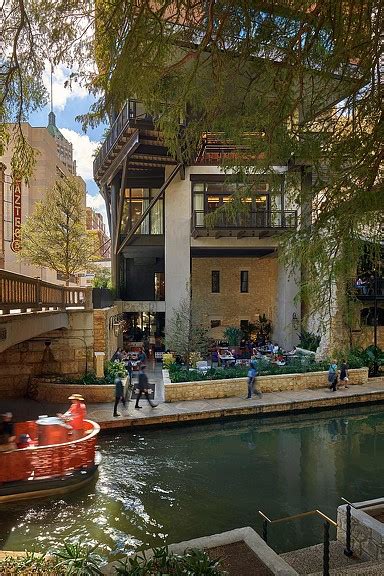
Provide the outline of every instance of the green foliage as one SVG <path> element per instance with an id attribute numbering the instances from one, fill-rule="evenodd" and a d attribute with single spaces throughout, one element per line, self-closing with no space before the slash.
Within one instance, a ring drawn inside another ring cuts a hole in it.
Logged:
<path id="1" fill-rule="evenodd" d="M 263 315 L 259 315 L 259 318 L 257 324 L 256 324 L 258 336 L 264 337 L 265 340 L 270 340 L 270 338 L 272 330 L 272 326 L 271 321 L 267 318 L 265 314 L 261 314 Z"/>
<path id="2" fill-rule="evenodd" d="M 49 554 L 39 554 L 26 552 L 24 556 L 16 558 L 8 557 L 0 562 L 0 572 L 2 576 L 98 576 L 102 574 L 99 567 L 104 561 L 95 552 L 97 546 L 90 546 L 79 544 L 72 544 L 68 542 L 64 542 L 63 546 Z"/>
<path id="3" fill-rule="evenodd" d="M 298 334 L 300 343 L 300 347 L 306 350 L 316 352 L 321 340 L 321 336 L 302 329 L 300 333 Z"/>
<path id="4" fill-rule="evenodd" d="M 92 281 L 92 286 L 95 288 L 105 288 L 112 289 L 111 270 L 100 266 L 96 268 L 94 277 Z"/>
<path id="5" fill-rule="evenodd" d="M 204 550 L 192 549 L 185 551 L 184 555 L 179 555 L 169 552 L 167 547 L 154 549 L 152 557 L 147 558 L 144 553 L 122 562 L 115 569 L 117 574 L 121 576 L 157 576 L 161 575 L 178 576 L 223 576 L 226 574 L 220 568 L 220 559 L 212 561 Z"/>
<path id="6" fill-rule="evenodd" d="M 63 569 L 56 567 L 56 564 L 53 558 L 50 558 L 43 554 L 37 554 L 33 552 L 26 552 L 24 556 L 16 557 L 7 557 L 3 560 L 0 561 L 0 575 L 5 576 L 65 576 L 65 573 Z"/>
<path id="7" fill-rule="evenodd" d="M 224 337 L 230 346 L 238 346 L 240 343 L 243 333 L 241 329 L 237 327 L 231 326 L 233 327 L 229 327 L 225 328 L 224 333 Z"/>
<path id="8" fill-rule="evenodd" d="M 28 263 L 53 269 L 68 279 L 72 275 L 89 268 L 93 256 L 94 248 L 93 242 L 87 233 L 85 222 L 84 197 L 84 192 L 75 176 L 58 178 L 52 189 L 47 192 L 43 200 L 35 203 L 32 215 L 27 218 L 21 229 L 21 246 L 20 257 Z"/>
<path id="9" fill-rule="evenodd" d="M 384 352 L 378 347 L 375 348 L 372 344 L 365 349 L 357 347 L 352 348 L 348 351 L 347 355 L 338 355 L 338 359 L 341 359 L 341 357 L 346 357 L 348 364 L 350 368 L 368 367 L 370 373 L 372 373 L 376 364 L 378 368 L 384 364 Z"/>
<path id="10" fill-rule="evenodd" d="M 108 361 L 105 363 L 104 370 L 105 380 L 109 383 L 114 383 L 115 378 L 119 376 L 124 378 L 127 374 L 127 371 L 124 362 L 120 361 Z"/>
<path id="11" fill-rule="evenodd" d="M 198 353 L 203 356 L 207 354 L 210 342 L 208 329 L 201 323 L 201 315 L 198 303 L 192 302 L 188 294 L 185 298 L 181 299 L 178 308 L 173 310 L 173 314 L 169 324 L 169 335 L 165 346 L 170 349 L 182 357 L 184 361 L 189 362 L 191 353 Z"/>
<path id="12" fill-rule="evenodd" d="M 66 576 L 97 576 L 103 573 L 98 569 L 103 560 L 95 553 L 97 546 L 90 546 L 74 543 L 64 542 L 63 548 L 53 551 L 53 554 L 56 559 L 56 566 L 59 568 L 63 568 Z"/>
<path id="13" fill-rule="evenodd" d="M 225 368 L 220 367 L 208 370 L 205 374 L 197 370 L 188 370 L 180 367 L 173 363 L 169 369 L 170 380 L 175 383 L 183 382 L 202 381 L 222 379 L 242 378 L 247 376 L 249 366 L 237 366 Z M 295 359 L 285 366 L 280 366 L 263 358 L 257 360 L 258 366 L 258 375 L 270 375 L 304 373 L 322 371 L 328 370 L 329 362 L 327 361 L 316 362 L 312 357 L 304 356 L 299 359 Z"/>

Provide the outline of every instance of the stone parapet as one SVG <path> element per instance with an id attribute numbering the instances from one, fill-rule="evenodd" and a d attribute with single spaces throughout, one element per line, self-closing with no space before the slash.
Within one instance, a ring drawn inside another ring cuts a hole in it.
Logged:
<path id="1" fill-rule="evenodd" d="M 40 378 L 33 379 L 33 384 L 37 390 L 37 400 L 59 403 L 65 403 L 68 401 L 68 397 L 74 393 L 81 394 L 87 404 L 94 403 L 104 403 L 113 402 L 115 397 L 115 385 L 90 385 L 70 384 L 56 383 L 52 382 L 52 378 L 48 379 Z"/>
<path id="2" fill-rule="evenodd" d="M 384 516 L 384 498 L 381 499 L 368 501 L 354 504 L 360 508 L 358 509 L 351 507 L 351 548 L 354 555 L 364 560 L 384 560 L 384 525 L 380 520 L 375 518 L 375 515 Z M 343 505 L 338 508 L 337 515 L 337 538 L 341 543 L 346 543 L 346 528 L 347 518 L 346 505 Z"/>
<path id="3" fill-rule="evenodd" d="M 247 377 L 240 378 L 188 382 L 178 383 L 170 383 L 165 370 L 163 373 L 166 402 L 175 402 L 185 400 L 211 399 L 244 396 L 247 394 Z M 294 391 L 308 389 L 326 388 L 327 384 L 327 372 L 321 372 L 315 372 L 295 374 L 286 374 L 266 376 L 258 376 L 256 379 L 256 386 L 263 392 Z M 349 370 L 349 385 L 366 384 L 368 380 L 368 369 L 365 368 Z"/>

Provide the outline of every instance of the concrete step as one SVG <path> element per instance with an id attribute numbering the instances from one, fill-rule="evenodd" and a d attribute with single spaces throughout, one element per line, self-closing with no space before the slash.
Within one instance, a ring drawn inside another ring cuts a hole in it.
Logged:
<path id="1" fill-rule="evenodd" d="M 301 575 L 305 575 L 322 574 L 323 564 L 323 545 L 319 544 L 314 546 L 282 554 L 281 557 L 297 571 Z M 347 568 L 356 566 L 363 562 L 359 559 L 354 557 L 350 558 L 344 555 L 344 545 L 337 541 L 332 541 L 330 544 L 330 570 L 339 570 L 338 574 L 343 574 Z"/>
<path id="2" fill-rule="evenodd" d="M 362 562 L 358 564 L 347 566 L 340 568 L 334 568 L 329 571 L 330 576 L 384 576 L 384 562 L 380 561 L 369 561 L 365 562 Z M 323 572 L 319 571 L 308 576 L 323 576 Z"/>

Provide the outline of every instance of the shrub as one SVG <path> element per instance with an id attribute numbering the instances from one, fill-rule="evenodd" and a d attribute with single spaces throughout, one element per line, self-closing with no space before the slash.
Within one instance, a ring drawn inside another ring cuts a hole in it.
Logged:
<path id="1" fill-rule="evenodd" d="M 178 555 L 169 552 L 167 547 L 154 549 L 152 558 L 147 558 L 144 553 L 133 558 L 120 562 L 120 566 L 115 568 L 117 574 L 124 576 L 157 576 L 163 574 L 178 576 L 186 575 L 207 576 L 224 576 L 225 572 L 221 571 L 219 567 L 220 559 L 212 560 L 205 551 L 196 549 L 187 550 L 183 555 Z"/>
<path id="2" fill-rule="evenodd" d="M 224 336 L 230 346 L 238 346 L 243 335 L 243 333 L 241 329 L 237 327 L 227 327 L 224 331 Z"/>
<path id="3" fill-rule="evenodd" d="M 302 329 L 300 333 L 298 334 L 300 343 L 300 347 L 306 350 L 316 352 L 321 340 L 321 336 Z"/>
<path id="4" fill-rule="evenodd" d="M 124 362 L 109 361 L 105 363 L 104 370 L 104 377 L 107 384 L 113 384 L 116 377 L 119 376 L 126 376 L 127 372 Z"/>

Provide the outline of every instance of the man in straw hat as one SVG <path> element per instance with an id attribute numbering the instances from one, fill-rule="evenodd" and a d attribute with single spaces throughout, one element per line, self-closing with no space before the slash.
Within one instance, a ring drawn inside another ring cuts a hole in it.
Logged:
<path id="1" fill-rule="evenodd" d="M 58 414 L 58 416 L 64 420 L 72 429 L 72 439 L 77 439 L 82 437 L 84 433 L 84 420 L 86 416 L 86 407 L 84 402 L 84 398 L 79 394 L 73 394 L 67 399 L 71 400 L 71 405 L 69 409 L 63 414 Z"/>

